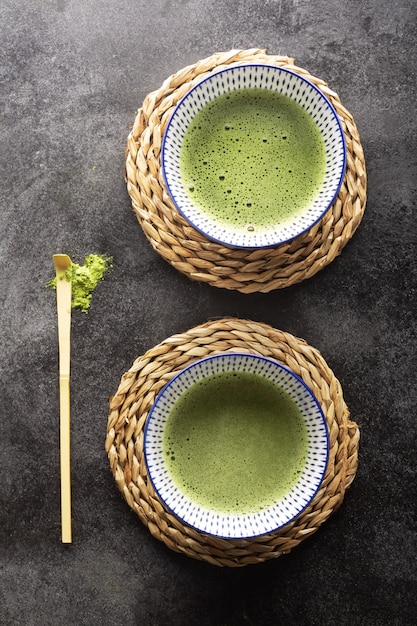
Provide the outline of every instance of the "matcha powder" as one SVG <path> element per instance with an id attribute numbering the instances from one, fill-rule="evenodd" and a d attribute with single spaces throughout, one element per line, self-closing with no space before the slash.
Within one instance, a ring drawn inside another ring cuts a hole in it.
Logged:
<path id="1" fill-rule="evenodd" d="M 88 313 L 92 297 L 93 292 L 98 284 L 112 267 L 112 257 L 104 255 L 91 254 L 85 257 L 84 265 L 80 265 L 72 262 L 66 273 L 66 279 L 72 282 L 72 308 L 79 309 L 85 313 Z M 47 283 L 48 287 L 56 288 L 56 277 Z"/>

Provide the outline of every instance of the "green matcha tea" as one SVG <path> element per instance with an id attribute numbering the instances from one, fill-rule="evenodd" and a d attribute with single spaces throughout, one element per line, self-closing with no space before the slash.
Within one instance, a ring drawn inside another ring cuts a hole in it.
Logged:
<path id="1" fill-rule="evenodd" d="M 298 215 L 317 195 L 325 176 L 326 158 L 324 142 L 315 121 L 299 104 L 285 95 L 259 88 L 247 88 L 223 94 L 206 105 L 196 115 L 185 134 L 180 154 L 180 173 L 189 197 L 209 218 L 222 223 L 251 230 L 273 226 Z"/>
<path id="2" fill-rule="evenodd" d="M 270 506 L 293 487 L 305 465 L 307 454 L 307 434 L 302 415 L 292 398 L 275 384 L 256 374 L 241 372 L 214 374 L 194 384 L 175 403 L 168 417 L 163 442 L 165 460 L 172 478 L 179 488 L 193 501 L 212 510 L 229 514 L 244 514 L 257 512 Z"/>

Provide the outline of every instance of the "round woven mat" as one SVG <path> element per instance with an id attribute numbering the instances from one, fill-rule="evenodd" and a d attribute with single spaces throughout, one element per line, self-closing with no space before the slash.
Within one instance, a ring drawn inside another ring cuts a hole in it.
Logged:
<path id="1" fill-rule="evenodd" d="M 352 116 L 342 105 L 338 96 L 325 82 L 311 75 L 305 70 L 294 65 L 294 60 L 288 57 L 267 55 L 264 49 L 238 50 L 215 54 L 181 70 L 167 79 L 160 88 L 147 96 L 138 112 L 127 143 L 126 174 L 127 187 L 135 214 L 147 238 L 155 250 L 174 267 L 191 279 L 206 282 L 213 286 L 247 293 L 266 292 L 292 285 L 312 276 L 335 259 L 355 232 L 361 221 L 366 206 L 366 172 L 363 152 L 358 132 Z M 336 109 L 344 130 L 347 148 L 347 165 L 346 174 L 336 201 L 322 219 L 310 230 L 292 241 L 273 248 L 250 250 L 229 248 L 211 241 L 188 224 L 176 209 L 166 190 L 161 170 L 160 157 L 162 138 L 168 120 L 175 106 L 187 91 L 211 72 L 237 63 L 252 62 L 271 64 L 290 69 L 307 78 L 325 94 Z"/>
<path id="2" fill-rule="evenodd" d="M 344 400 L 341 386 L 319 352 L 301 339 L 262 323 L 230 318 L 208 322 L 177 335 L 171 336 L 136 360 L 130 370 L 123 375 L 117 393 L 111 398 L 107 429 L 106 448 L 112 473 L 119 489 L 127 502 L 154 536 L 173 550 L 216 565 L 236 567 L 262 562 L 288 552 L 317 530 L 320 526 L 342 503 L 345 492 L 355 477 L 358 461 L 359 430 L 356 424 L 349 420 L 349 412 Z M 146 473 L 143 448 L 145 422 L 156 395 L 173 375 L 197 359 L 217 353 L 228 351 L 245 351 L 273 358 L 286 365 L 299 375 L 312 390 L 320 402 L 327 420 L 330 439 L 330 455 L 324 480 L 312 503 L 302 514 L 283 529 L 254 539 L 240 540 L 219 539 L 202 534 L 184 525 L 164 508 L 154 491 Z"/>

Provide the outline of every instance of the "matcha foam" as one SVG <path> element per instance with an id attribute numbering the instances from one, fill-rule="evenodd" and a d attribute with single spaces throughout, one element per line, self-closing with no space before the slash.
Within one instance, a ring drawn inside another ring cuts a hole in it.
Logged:
<path id="1" fill-rule="evenodd" d="M 299 214 L 316 196 L 324 180 L 326 165 L 325 145 L 317 124 L 308 112 L 288 96 L 261 88 L 247 88 L 223 94 L 207 104 L 196 114 L 185 134 L 180 154 L 180 170 L 187 194 L 196 206 L 209 217 L 219 222 L 253 230 L 257 227 L 267 228 Z"/>
<path id="2" fill-rule="evenodd" d="M 194 384 L 177 400 L 168 416 L 163 441 L 165 461 L 174 482 L 193 501 L 214 511 L 231 514 L 255 513 L 271 506 L 294 486 L 304 468 L 307 456 L 307 431 L 301 412 L 291 397 L 276 384 L 258 375 L 246 372 L 214 374 Z"/>

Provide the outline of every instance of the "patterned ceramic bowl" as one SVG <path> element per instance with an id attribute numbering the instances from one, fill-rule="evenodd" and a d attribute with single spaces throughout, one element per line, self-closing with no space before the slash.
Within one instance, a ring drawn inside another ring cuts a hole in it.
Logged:
<path id="1" fill-rule="evenodd" d="M 164 133 L 161 158 L 165 185 L 176 208 L 189 223 L 208 238 L 230 247 L 247 248 L 272 247 L 294 239 L 312 227 L 329 209 L 337 196 L 344 177 L 346 162 L 346 148 L 343 130 L 336 112 L 330 102 L 317 87 L 300 75 L 287 69 L 265 64 L 244 64 L 214 72 L 191 89 L 176 106 Z"/>
<path id="2" fill-rule="evenodd" d="M 327 466 L 329 445 L 326 421 L 317 399 L 301 379 L 286 367 L 271 359 L 246 353 L 222 353 L 196 361 L 171 379 L 158 396 L 149 414 L 145 430 L 144 450 L 148 475 L 157 494 L 166 507 L 185 524 L 205 534 L 232 539 L 241 539 L 269 534 L 288 524 L 309 505 L 321 485 Z"/>

